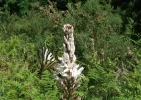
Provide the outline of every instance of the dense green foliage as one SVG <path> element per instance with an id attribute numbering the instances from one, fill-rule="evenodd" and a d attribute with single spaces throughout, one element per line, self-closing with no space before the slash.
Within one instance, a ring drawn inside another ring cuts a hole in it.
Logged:
<path id="1" fill-rule="evenodd" d="M 45 45 L 47 46 L 56 58 L 62 55 L 63 32 L 62 28 L 64 24 L 69 23 L 74 26 L 75 34 L 74 32 L 75 40 L 77 61 L 81 66 L 85 67 L 83 72 L 84 76 L 82 79 L 82 84 L 78 91 L 76 91 L 77 94 L 83 97 L 84 100 L 141 100 L 141 32 L 140 25 L 141 19 L 140 0 L 94 0 L 68 0 L 67 4 L 66 0 L 60 0 L 60 2 L 65 1 L 66 6 L 62 5 L 66 9 L 57 8 L 59 4 L 59 0 L 50 0 L 53 1 L 57 1 L 57 4 L 48 0 L 0 0 L 0 100 L 59 100 L 61 94 L 56 85 L 56 82 L 53 77 L 51 73 L 47 70 L 43 73 L 41 77 L 38 76 L 38 72 L 40 68 L 39 50 Z"/>

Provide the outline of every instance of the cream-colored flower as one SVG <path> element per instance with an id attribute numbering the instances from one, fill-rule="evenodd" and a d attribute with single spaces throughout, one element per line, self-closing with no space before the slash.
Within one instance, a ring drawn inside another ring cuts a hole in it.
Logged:
<path id="1" fill-rule="evenodd" d="M 71 73 L 73 78 L 74 77 L 74 79 L 77 79 L 77 78 L 81 73 L 83 71 L 84 68 L 83 67 L 79 68 L 79 65 L 74 66 L 70 71 Z M 78 69 L 79 68 L 79 69 Z"/>

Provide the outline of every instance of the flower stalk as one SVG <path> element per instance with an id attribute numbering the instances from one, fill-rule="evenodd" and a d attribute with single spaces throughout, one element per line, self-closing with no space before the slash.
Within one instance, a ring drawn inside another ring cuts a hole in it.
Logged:
<path id="1" fill-rule="evenodd" d="M 60 90 L 62 91 L 63 95 L 62 100 L 80 100 L 82 99 L 75 94 L 76 89 L 80 86 L 81 80 L 80 75 L 81 77 L 81 73 L 84 68 L 79 66 L 79 64 L 76 64 L 75 47 L 74 42 L 74 38 L 73 34 L 74 30 L 72 25 L 68 24 L 65 24 L 63 28 L 64 32 L 64 36 L 63 51 L 63 55 L 60 59 L 61 61 L 61 63 L 57 65 L 55 74 L 54 74 L 56 81 L 57 79 L 58 84 L 57 84 Z"/>

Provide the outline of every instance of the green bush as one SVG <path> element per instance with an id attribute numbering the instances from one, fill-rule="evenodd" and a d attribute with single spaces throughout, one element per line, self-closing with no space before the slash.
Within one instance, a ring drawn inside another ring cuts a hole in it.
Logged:
<path id="1" fill-rule="evenodd" d="M 85 68 L 83 72 L 82 82 L 81 86 L 76 93 L 81 96 L 85 100 L 133 100 L 131 99 L 140 100 L 141 98 L 140 94 L 141 92 L 141 80 L 140 76 L 141 70 L 141 53 L 140 44 L 141 46 L 140 32 L 138 28 L 135 27 L 139 26 L 138 20 L 139 20 L 138 16 L 135 16 L 141 14 L 134 11 L 133 15 L 127 14 L 132 11 L 137 2 L 127 6 L 129 8 L 126 10 L 119 6 L 117 9 L 114 9 L 112 4 L 113 0 L 80 0 L 74 3 L 73 4 L 74 0 L 70 0 L 67 6 L 69 10 L 63 11 L 58 10 L 54 3 L 47 4 L 45 0 L 38 1 L 36 0 L 8 0 L 2 1 L 2 5 L 0 8 L 0 100 L 58 100 L 62 96 L 56 85 L 56 83 L 51 74 L 47 69 L 40 78 L 38 75 L 38 72 L 40 68 L 40 64 L 39 51 L 43 46 L 47 46 L 56 58 L 62 55 L 62 51 L 63 35 L 62 26 L 67 23 L 73 24 L 75 33 L 74 31 L 77 61 Z"/>

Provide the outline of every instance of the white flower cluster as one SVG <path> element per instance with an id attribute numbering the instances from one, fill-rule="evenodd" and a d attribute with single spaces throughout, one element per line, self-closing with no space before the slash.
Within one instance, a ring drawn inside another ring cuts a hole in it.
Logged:
<path id="1" fill-rule="evenodd" d="M 84 68 L 82 66 L 80 69 L 79 64 L 77 64 L 75 63 L 76 59 L 76 57 L 74 53 L 75 53 L 75 49 L 74 40 L 73 34 L 74 30 L 73 31 L 73 26 L 69 24 L 65 24 L 63 28 L 64 32 L 65 32 L 64 37 L 64 42 L 63 46 L 64 48 L 63 57 L 61 57 L 59 58 L 61 62 L 62 63 L 57 65 L 59 66 L 56 67 L 57 74 L 55 74 L 57 80 L 60 79 L 58 75 L 59 74 L 64 77 L 73 77 L 74 79 L 78 79 L 77 78 L 81 73 Z"/>
<path id="2" fill-rule="evenodd" d="M 55 79 L 58 80 L 63 79 L 61 78 L 64 77 L 73 77 L 75 79 L 79 78 L 78 77 L 78 75 L 79 77 L 84 68 L 83 67 L 79 67 L 79 64 L 75 64 L 71 66 L 71 67 L 64 63 L 60 64 L 58 64 L 56 68 L 56 72 L 57 72 L 55 75 Z M 63 76 L 62 77 L 60 77 L 59 75 Z"/>

